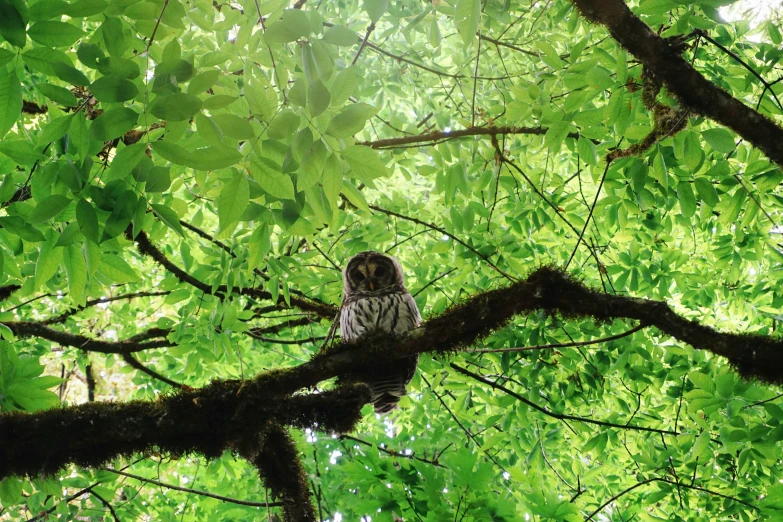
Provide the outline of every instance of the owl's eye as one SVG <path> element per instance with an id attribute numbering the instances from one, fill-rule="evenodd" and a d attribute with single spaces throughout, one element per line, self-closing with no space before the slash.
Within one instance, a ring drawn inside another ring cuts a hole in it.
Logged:
<path id="1" fill-rule="evenodd" d="M 361 281 L 365 279 L 365 278 L 364 274 L 360 271 L 359 270 L 355 270 L 354 272 L 353 270 L 352 276 L 354 280 Z"/>
<path id="2" fill-rule="evenodd" d="M 375 270 L 374 275 L 377 277 L 382 277 L 385 275 L 386 271 L 387 270 L 383 267 L 377 267 Z"/>

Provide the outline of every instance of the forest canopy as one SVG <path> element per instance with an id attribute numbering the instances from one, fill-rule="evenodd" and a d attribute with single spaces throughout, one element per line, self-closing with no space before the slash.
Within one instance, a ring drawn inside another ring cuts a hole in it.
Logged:
<path id="1" fill-rule="evenodd" d="M 0 520 L 538 521 L 774 520 L 783 515 L 783 343 L 776 331 L 783 304 L 783 170 L 781 14 L 765 2 L 625 0 L 430 0 L 0 0 Z M 343 291 L 342 268 L 353 255 L 369 249 L 395 256 L 424 318 L 423 326 L 403 336 L 379 335 L 344 343 L 334 329 Z M 419 368 L 397 410 L 386 416 L 374 415 L 366 385 L 341 381 L 348 372 L 419 354 Z"/>

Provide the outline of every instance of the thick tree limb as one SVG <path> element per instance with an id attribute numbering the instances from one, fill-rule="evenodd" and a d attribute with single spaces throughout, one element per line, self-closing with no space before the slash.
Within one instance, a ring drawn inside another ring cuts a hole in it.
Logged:
<path id="1" fill-rule="evenodd" d="M 605 25 L 614 39 L 641 61 L 644 66 L 651 69 L 666 85 L 670 92 L 677 96 L 682 103 L 694 111 L 732 129 L 743 138 L 762 150 L 770 159 L 783 167 L 783 130 L 770 119 L 747 106 L 705 78 L 697 71 L 674 49 L 630 10 L 623 0 L 571 0 L 588 20 Z"/>
<path id="2" fill-rule="evenodd" d="M 174 457 L 193 452 L 216 458 L 226 449 L 235 449 L 240 442 L 257 438 L 269 421 L 300 428 L 311 427 L 338 432 L 350 431 L 360 418 L 361 407 L 371 399 L 365 386 L 346 387 L 329 392 L 284 398 L 266 390 L 259 393 L 242 393 L 244 383 L 240 381 L 224 381 L 211 384 L 197 391 L 186 390 L 157 401 L 132 401 L 127 403 L 93 402 L 67 408 L 56 408 L 32 414 L 8 413 L 0 415 L 0 476 L 50 474 L 71 463 L 84 467 L 98 467 L 117 457 L 156 451 L 165 452 Z"/>
<path id="3" fill-rule="evenodd" d="M 308 485 L 307 474 L 302 464 L 299 452 L 293 440 L 284 428 L 277 424 L 272 424 L 263 433 L 256 444 L 246 448 L 240 449 L 240 453 L 256 467 L 262 480 L 271 491 L 273 497 L 283 502 L 284 522 L 313 522 L 317 520 Z"/>
<path id="4" fill-rule="evenodd" d="M 783 382 L 783 341 L 758 335 L 723 333 L 675 314 L 667 303 L 601 293 L 589 289 L 556 269 L 544 267 L 512 285 L 477 295 L 401 337 L 375 336 L 356 343 L 343 342 L 294 368 L 268 371 L 246 381 L 217 381 L 199 390 L 184 390 L 155 402 L 95 403 L 31 414 L 0 414 L 0 476 L 54 472 L 69 463 L 92 467 L 113 457 L 158 449 L 177 455 L 194 450 L 213 457 L 236 441 L 261 432 L 263 421 L 270 420 L 292 427 L 317 426 L 324 431 L 349 432 L 359 415 L 359 408 L 368 400 L 365 386 L 321 394 L 289 397 L 294 393 L 325 380 L 394 359 L 422 353 L 447 354 L 469 347 L 504 325 L 516 315 L 541 310 L 569 319 L 590 317 L 602 322 L 618 319 L 636 319 L 694 347 L 728 358 L 744 377 L 754 377 L 773 383 Z"/>
<path id="5" fill-rule="evenodd" d="M 1 302 L 9 298 L 16 291 L 21 288 L 21 285 L 12 284 L 0 287 L 0 302 Z"/>

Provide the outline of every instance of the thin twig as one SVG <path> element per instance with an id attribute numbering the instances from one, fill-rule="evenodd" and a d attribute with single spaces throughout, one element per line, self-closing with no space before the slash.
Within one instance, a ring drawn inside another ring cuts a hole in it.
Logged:
<path id="1" fill-rule="evenodd" d="M 589 213 L 582 230 L 579 236 L 576 244 L 564 268 L 567 269 L 575 255 L 579 247 L 587 227 L 588 227 L 601 192 L 602 187 L 607 175 L 609 168 L 611 164 L 611 160 L 607 160 L 606 166 L 602 176 L 593 202 L 590 208 Z"/>
<path id="2" fill-rule="evenodd" d="M 509 395 L 526 404 L 532 408 L 550 417 L 560 420 L 568 420 L 606 427 L 610 427 L 635 431 L 640 431 L 672 435 L 677 435 L 678 432 L 641 426 L 620 424 L 553 412 L 532 402 L 526 398 L 498 383 L 485 378 L 453 363 L 450 363 L 450 367 L 457 371 L 478 381 L 488 385 Z"/>
<path id="3" fill-rule="evenodd" d="M 645 328 L 650 325 L 645 324 L 641 324 L 622 333 L 607 337 L 588 341 L 583 341 L 542 345 L 521 347 L 515 347 L 491 349 L 472 349 L 467 351 L 471 353 L 508 353 L 529 351 L 584 346 L 603 343 L 612 341 L 629 336 Z"/>
<path id="4" fill-rule="evenodd" d="M 102 471 L 106 471 L 128 477 L 129 478 L 163 487 L 168 489 L 185 492 L 216 499 L 235 504 L 255 507 L 282 506 L 283 502 L 258 502 L 232 498 L 208 492 L 179 486 L 162 482 L 149 478 L 110 468 L 101 468 Z"/>
<path id="5" fill-rule="evenodd" d="M 164 0 L 164 4 L 161 10 L 160 14 L 157 19 L 151 35 L 146 47 L 145 52 L 148 54 L 151 46 L 153 42 L 161 21 L 163 15 L 169 3 L 169 0 Z"/>
<path id="6" fill-rule="evenodd" d="M 363 39 L 359 49 L 351 63 L 353 66 L 357 61 L 368 42 L 369 37 L 376 27 L 375 22 L 371 22 L 366 31 L 366 33 Z"/>
<path id="7" fill-rule="evenodd" d="M 168 378 L 144 365 L 127 352 L 122 355 L 123 360 L 129 365 L 137 370 L 142 372 L 153 378 L 161 381 L 175 388 L 181 389 L 183 385 L 173 380 Z"/>
<path id="8" fill-rule="evenodd" d="M 376 206 L 371 204 L 369 208 L 385 214 L 394 216 L 398 218 L 413 222 L 427 227 L 449 237 L 463 246 L 472 252 L 487 263 L 492 268 L 510 281 L 514 282 L 517 279 L 502 270 L 484 255 L 461 239 L 442 228 L 427 222 Z"/>

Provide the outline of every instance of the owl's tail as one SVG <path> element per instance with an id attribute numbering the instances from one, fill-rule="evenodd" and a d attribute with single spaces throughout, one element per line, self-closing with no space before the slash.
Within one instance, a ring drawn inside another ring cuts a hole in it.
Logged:
<path id="1" fill-rule="evenodd" d="M 406 395 L 406 387 L 403 378 L 405 376 L 395 375 L 385 380 L 368 383 L 371 394 L 371 401 L 375 409 L 375 413 L 382 415 L 390 412 L 396 408 L 402 396 Z"/>

